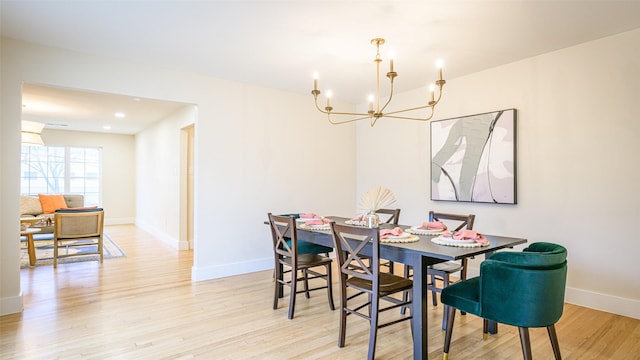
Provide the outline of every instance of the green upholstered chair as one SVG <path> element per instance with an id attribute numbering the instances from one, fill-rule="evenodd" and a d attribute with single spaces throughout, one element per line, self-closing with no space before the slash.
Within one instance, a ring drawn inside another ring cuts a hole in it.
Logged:
<path id="1" fill-rule="evenodd" d="M 335 309 L 333 300 L 332 287 L 331 258 L 315 253 L 300 253 L 298 248 L 297 231 L 294 216 L 277 216 L 269 213 L 268 218 L 272 235 L 275 266 L 274 274 L 275 288 L 273 306 L 274 310 L 278 308 L 278 300 L 284 296 L 284 286 L 290 287 L 288 318 L 292 320 L 294 316 L 296 296 L 300 293 L 305 293 L 306 298 L 310 298 L 309 293 L 316 290 L 327 289 L 328 302 L 331 310 Z M 309 280 L 321 279 L 326 282 L 322 285 L 310 287 Z M 298 284 L 302 280 L 304 289 L 298 291 Z M 317 271 L 319 267 L 324 267 L 324 271 Z"/>
<path id="2" fill-rule="evenodd" d="M 441 295 L 441 302 L 448 306 L 447 322 L 444 349 L 444 360 L 448 359 L 456 309 L 482 317 L 484 321 L 483 333 L 486 339 L 489 321 L 511 325 L 519 328 L 524 359 L 532 359 L 528 328 L 534 327 L 546 327 L 548 332 L 556 359 L 561 359 L 560 350 L 554 324 L 560 319 L 563 311 L 567 269 L 567 251 L 563 246 L 551 243 L 540 242 L 532 244 L 521 252 L 497 252 L 481 263 L 479 276 L 453 284 L 443 289 Z"/>

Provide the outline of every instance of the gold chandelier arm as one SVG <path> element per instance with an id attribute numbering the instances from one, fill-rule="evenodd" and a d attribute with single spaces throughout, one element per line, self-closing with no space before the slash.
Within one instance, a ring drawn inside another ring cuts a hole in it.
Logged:
<path id="1" fill-rule="evenodd" d="M 391 117 L 407 119 L 412 119 L 417 120 L 424 119 L 424 118 L 405 117 L 391 116 L 394 114 L 404 113 L 405 112 L 419 110 L 424 109 L 430 107 L 431 109 L 431 116 L 429 116 L 427 120 L 430 119 L 433 115 L 435 106 L 437 105 L 440 100 L 442 96 L 442 86 L 439 87 L 439 91 L 438 98 L 434 101 L 430 101 L 429 104 L 417 107 L 407 109 L 399 110 L 387 113 L 384 114 L 385 117 Z"/>
<path id="2" fill-rule="evenodd" d="M 384 117 L 398 119 L 412 120 L 419 121 L 426 121 L 430 120 L 433 116 L 434 114 L 433 109 L 431 113 L 428 117 L 424 118 L 410 117 L 403 116 L 389 115 L 385 114 Z"/>
<path id="3" fill-rule="evenodd" d="M 348 123 L 366 119 L 371 118 L 371 116 L 369 115 L 356 118 L 349 119 L 341 121 L 334 121 L 331 119 L 331 115 L 333 114 L 348 115 L 359 115 L 361 114 L 349 113 L 336 113 L 330 112 L 332 113 L 328 113 L 328 120 L 330 123 L 335 125 L 340 124 Z"/>
<path id="4" fill-rule="evenodd" d="M 332 111 L 333 108 L 331 108 L 331 111 L 326 110 L 326 109 L 327 108 L 323 109 L 319 106 L 317 101 L 317 97 L 315 97 L 315 105 L 318 111 L 325 114 L 332 115 L 346 115 L 359 116 L 363 117 L 359 119 L 369 118 L 371 115 L 367 113 L 349 112 L 338 112 Z"/>
<path id="5" fill-rule="evenodd" d="M 380 113 L 384 113 L 385 108 L 388 106 L 392 99 L 393 95 L 393 89 L 394 89 L 393 85 L 394 83 L 393 78 L 391 78 L 390 89 L 390 94 L 388 99 L 384 106 L 379 110 Z"/>
<path id="6" fill-rule="evenodd" d="M 394 114 L 397 114 L 412 111 L 419 110 L 427 108 L 432 108 L 432 113 L 433 111 L 433 106 L 429 105 L 422 105 L 424 106 L 416 107 L 408 109 L 399 110 L 387 113 L 384 113 L 384 117 L 390 117 Z"/>

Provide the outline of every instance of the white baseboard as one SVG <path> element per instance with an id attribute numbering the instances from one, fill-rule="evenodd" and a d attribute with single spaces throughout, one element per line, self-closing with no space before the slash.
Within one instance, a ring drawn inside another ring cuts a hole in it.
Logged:
<path id="1" fill-rule="evenodd" d="M 191 243 L 190 241 L 183 240 L 179 241 L 178 242 L 178 250 L 189 250 L 189 249 L 193 247 L 191 247 Z"/>
<path id="2" fill-rule="evenodd" d="M 640 319 L 640 300 L 619 297 L 612 295 L 598 293 L 582 289 L 567 287 L 565 291 L 565 302 L 572 304 L 633 318 Z M 479 276 L 479 268 L 475 268 L 469 267 L 467 273 L 467 278 Z"/>
<path id="3" fill-rule="evenodd" d="M 623 298 L 611 295 L 598 293 L 586 290 L 568 287 L 567 286 L 565 294 L 565 302 L 598 310 L 633 318 L 640 319 L 640 300 L 636 300 L 627 298 Z"/>
<path id="4" fill-rule="evenodd" d="M 272 269 L 274 265 L 272 257 L 243 262 L 202 267 L 192 267 L 192 281 L 198 281 L 209 280 L 231 276 Z"/>
<path id="5" fill-rule="evenodd" d="M 147 232 L 148 232 L 176 250 L 185 250 L 180 248 L 181 246 L 179 240 L 165 233 L 160 230 L 149 224 L 144 222 L 145 221 L 136 220 L 135 225 Z"/>
<path id="6" fill-rule="evenodd" d="M 0 299 L 0 316 L 22 312 L 24 307 L 23 304 L 23 295 L 1 298 Z"/>

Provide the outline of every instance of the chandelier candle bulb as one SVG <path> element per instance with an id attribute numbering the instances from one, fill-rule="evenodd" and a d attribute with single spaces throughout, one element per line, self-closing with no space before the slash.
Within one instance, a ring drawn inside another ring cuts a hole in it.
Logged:
<path id="1" fill-rule="evenodd" d="M 394 72 L 394 60 L 392 57 L 390 60 L 390 72 Z"/>
<path id="2" fill-rule="evenodd" d="M 435 102 L 434 101 L 435 85 L 434 84 L 430 84 L 429 86 L 430 100 L 431 102 Z"/>
<path id="3" fill-rule="evenodd" d="M 438 69 L 438 74 L 439 80 L 443 80 L 443 76 L 442 71 L 444 62 L 441 59 L 437 61 L 436 65 Z"/>
<path id="4" fill-rule="evenodd" d="M 314 91 L 317 91 L 318 89 L 318 82 L 319 74 L 316 72 L 313 73 L 314 85 Z"/>

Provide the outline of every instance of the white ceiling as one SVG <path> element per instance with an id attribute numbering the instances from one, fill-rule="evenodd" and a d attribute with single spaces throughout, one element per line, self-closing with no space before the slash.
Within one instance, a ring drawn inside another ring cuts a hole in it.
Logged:
<path id="1" fill-rule="evenodd" d="M 640 1 L 516 1 L 450 0 L 428 1 L 317 1 L 307 0 L 275 1 L 267 0 L 245 1 L 11 1 L 1 0 L 0 5 L 1 32 L 4 36 L 40 44 L 264 86 L 311 96 L 312 72 L 319 71 L 321 90 L 331 89 L 336 98 L 354 103 L 364 102 L 375 86 L 375 48 L 369 43 L 373 37 L 384 37 L 387 41 L 380 52 L 384 59 L 390 50 L 396 54 L 395 69 L 399 75 L 396 81 L 396 91 L 420 88 L 435 80 L 435 62 L 439 57 L 445 60 L 444 78 L 453 78 L 640 27 Z M 104 110 L 110 117 L 118 109 L 108 109 Z M 101 97 L 93 95 L 91 101 L 100 102 Z M 55 123 L 64 120 L 53 118 L 46 122 Z M 47 95 L 57 102 L 54 92 Z M 32 95 L 26 91 L 25 100 Z"/>
<path id="2" fill-rule="evenodd" d="M 22 119 L 44 123 L 48 129 L 112 133 L 123 134 L 135 134 L 146 127 L 185 106 L 193 106 L 188 104 L 135 97 L 116 94 L 108 94 L 24 83 L 22 88 L 23 98 Z M 116 112 L 124 114 L 123 118 L 115 117 Z"/>

